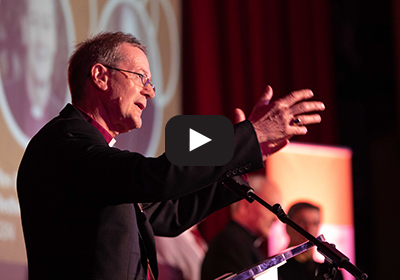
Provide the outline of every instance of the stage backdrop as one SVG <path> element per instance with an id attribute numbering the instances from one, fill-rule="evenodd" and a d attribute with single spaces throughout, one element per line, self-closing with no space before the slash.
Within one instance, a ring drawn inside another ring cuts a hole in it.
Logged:
<path id="1" fill-rule="evenodd" d="M 274 101 L 296 89 L 309 88 L 316 94 L 314 100 L 322 100 L 327 108 L 322 114 L 323 124 L 308 127 L 308 134 L 291 140 L 318 144 L 337 145 L 338 141 L 336 122 L 336 115 L 333 53 L 332 48 L 331 1 L 321 0 L 286 1 L 282 0 L 253 0 L 249 1 L 233 0 L 189 0 L 182 1 L 183 67 L 182 76 L 183 94 L 183 114 L 209 114 L 224 115 L 233 119 L 233 112 L 236 107 L 242 108 L 248 116 L 267 85 L 271 85 L 274 90 Z M 211 240 L 225 225 L 230 216 L 229 209 L 224 209 L 208 217 L 200 226 L 201 232 L 207 241 Z"/>
<path id="2" fill-rule="evenodd" d="M 327 242 L 335 244 L 338 249 L 350 258 L 351 262 L 355 264 L 354 226 L 353 213 L 352 170 L 352 153 L 349 149 L 336 147 L 291 143 L 281 151 L 268 158 L 266 171 L 267 177 L 277 184 L 282 194 L 282 206 L 286 213 L 291 205 L 300 201 L 305 201 L 318 205 L 321 209 L 321 221 L 320 234 L 324 235 Z M 288 240 L 284 224 L 278 221 L 272 227 L 269 239 L 269 255 L 273 255 L 287 248 Z M 320 254 L 315 252 L 314 256 L 317 261 L 323 262 L 325 258 Z M 355 279 L 346 271 L 342 271 L 346 280 Z"/>
<path id="3" fill-rule="evenodd" d="M 100 31 L 122 31 L 134 34 L 148 47 L 148 55 L 154 83 L 157 89 L 156 98 L 149 102 L 143 116 L 144 125 L 142 129 L 118 137 L 116 147 L 138 151 L 149 156 L 159 155 L 164 149 L 164 127 L 166 122 L 181 111 L 180 90 L 181 39 L 180 0 L 107 0 L 92 1 L 70 0 L 0 0 L 0 171 L 0 279 L 17 280 L 26 279 L 26 256 L 20 220 L 20 214 L 16 191 L 16 173 L 24 150 L 29 140 L 42 126 L 59 112 L 70 99 L 67 82 L 67 62 L 75 44 Z"/>

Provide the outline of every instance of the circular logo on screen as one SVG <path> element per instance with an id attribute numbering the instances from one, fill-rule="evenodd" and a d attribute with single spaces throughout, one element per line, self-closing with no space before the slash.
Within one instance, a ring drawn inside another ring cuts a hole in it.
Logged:
<path id="1" fill-rule="evenodd" d="M 70 42 L 74 41 L 74 30 L 69 2 L 65 1 L 43 0 L 1 0 L 0 14 L 0 107 L 7 125 L 14 137 L 21 146 L 25 147 L 30 139 L 45 123 L 58 114 L 69 98 L 67 79 L 67 71 L 68 57 L 71 51 Z"/>

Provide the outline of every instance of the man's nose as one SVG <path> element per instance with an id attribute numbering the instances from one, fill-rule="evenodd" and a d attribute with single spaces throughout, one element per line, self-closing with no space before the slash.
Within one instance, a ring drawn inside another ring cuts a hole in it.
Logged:
<path id="1" fill-rule="evenodd" d="M 155 97 L 155 92 L 150 85 L 146 85 L 143 89 L 141 93 L 147 98 L 145 99 L 151 99 Z"/>

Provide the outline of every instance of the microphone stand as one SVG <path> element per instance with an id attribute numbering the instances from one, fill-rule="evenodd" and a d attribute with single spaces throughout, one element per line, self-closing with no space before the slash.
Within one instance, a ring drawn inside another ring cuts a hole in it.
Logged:
<path id="1" fill-rule="evenodd" d="M 324 241 L 322 242 L 291 220 L 287 214 L 285 213 L 280 204 L 275 204 L 272 206 L 259 197 L 249 185 L 245 176 L 236 176 L 221 183 L 239 197 L 244 198 L 251 203 L 255 200 L 276 215 L 281 222 L 290 226 L 316 246 L 318 251 L 325 257 L 325 263 L 328 263 L 327 272 L 323 276 L 328 279 L 332 277 L 328 275 L 338 267 L 345 269 L 358 280 L 364 280 L 368 279 L 368 275 L 355 266 L 350 262 L 348 257 L 336 249 L 335 245 Z"/>

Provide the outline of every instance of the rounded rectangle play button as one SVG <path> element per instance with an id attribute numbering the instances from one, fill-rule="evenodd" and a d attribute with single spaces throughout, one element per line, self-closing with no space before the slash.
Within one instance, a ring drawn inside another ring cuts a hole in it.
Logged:
<path id="1" fill-rule="evenodd" d="M 230 120 L 224 116 L 212 115 L 180 115 L 170 119 L 166 125 L 165 132 L 165 150 L 167 158 L 171 163 L 181 166 L 218 166 L 223 165 L 229 162 L 233 155 L 233 139 L 234 133 L 233 126 Z"/>

